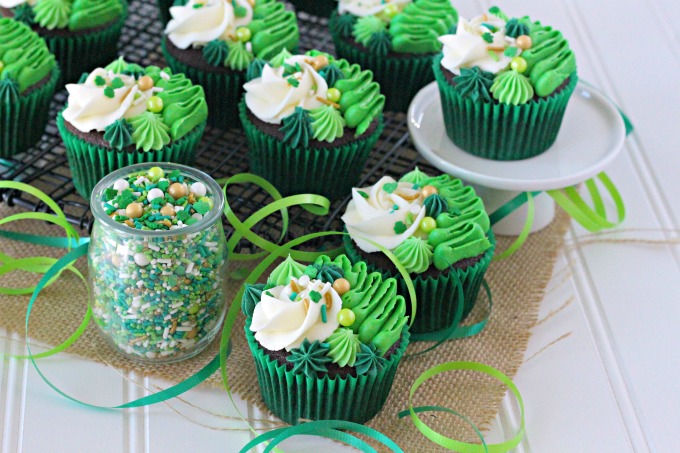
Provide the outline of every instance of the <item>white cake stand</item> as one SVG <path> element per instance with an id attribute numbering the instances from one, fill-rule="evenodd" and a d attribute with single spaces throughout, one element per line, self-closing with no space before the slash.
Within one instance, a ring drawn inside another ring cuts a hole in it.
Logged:
<path id="1" fill-rule="evenodd" d="M 522 192 L 559 189 L 581 183 L 598 174 L 615 158 L 622 148 L 626 133 L 623 120 L 616 107 L 597 90 L 579 82 L 570 100 L 561 129 L 555 142 L 547 152 L 533 158 L 517 161 L 496 161 L 477 157 L 462 150 L 452 143 L 445 131 L 440 97 L 437 85 L 434 81 L 422 89 L 413 100 L 408 111 L 408 125 L 413 142 L 420 153 L 436 168 L 457 177 L 474 186 L 490 213 L 494 211 Z M 555 203 L 546 193 L 535 198 L 535 215 L 532 231 L 537 231 L 550 224 L 554 216 Z M 526 204 L 493 226 L 496 234 L 518 235 L 524 226 L 526 219 Z"/>

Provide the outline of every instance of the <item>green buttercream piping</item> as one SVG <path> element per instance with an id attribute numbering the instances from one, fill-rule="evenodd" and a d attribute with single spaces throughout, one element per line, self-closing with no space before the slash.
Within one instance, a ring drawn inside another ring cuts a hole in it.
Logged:
<path id="1" fill-rule="evenodd" d="M 103 137 L 113 149 L 122 150 L 133 143 L 132 135 L 132 126 L 124 119 L 119 119 L 106 127 L 104 133 Z"/>
<path id="2" fill-rule="evenodd" d="M 525 103 L 532 99 L 534 95 L 534 90 L 528 78 L 522 74 L 514 70 L 507 70 L 496 75 L 494 82 L 490 89 L 493 97 L 501 103 L 515 105 L 520 105 Z"/>
<path id="3" fill-rule="evenodd" d="M 358 337 L 350 328 L 337 328 L 326 341 L 329 345 L 329 349 L 327 355 L 331 358 L 333 363 L 337 363 L 340 367 L 349 366 L 354 366 L 357 354 L 360 350 L 361 343 Z"/>
<path id="4" fill-rule="evenodd" d="M 391 37 L 388 32 L 384 31 L 383 32 L 375 33 L 371 36 L 366 46 L 371 53 L 376 56 L 383 57 L 387 55 L 392 48 L 392 44 Z"/>
<path id="5" fill-rule="evenodd" d="M 528 74 L 538 96 L 545 97 L 553 93 L 571 74 L 576 72 L 576 58 L 567 41 L 560 32 L 549 27 L 542 26 L 539 22 L 531 23 L 532 30 L 529 34 L 532 40 L 532 47 L 521 54 L 527 63 L 526 75 Z"/>
<path id="6" fill-rule="evenodd" d="M 265 60 L 259 58 L 255 58 L 249 65 L 246 74 L 246 80 L 251 81 L 257 78 L 261 77 L 264 66 L 267 64 Z"/>
<path id="7" fill-rule="evenodd" d="M 253 19 L 248 26 L 252 33 L 251 42 L 254 55 L 265 60 L 272 58 L 283 48 L 290 50 L 297 46 L 299 39 L 299 31 L 295 14 L 291 11 L 287 11 L 283 2 L 267 1 L 262 2 L 258 1 L 253 11 Z"/>
<path id="8" fill-rule="evenodd" d="M 331 362 L 331 358 L 328 356 L 329 352 L 328 348 L 317 341 L 310 343 L 308 339 L 304 339 L 300 347 L 291 350 L 290 354 L 287 358 L 288 362 L 293 363 L 293 373 L 301 373 L 310 378 L 316 379 L 319 373 L 326 373 L 327 369 L 326 364 Z"/>
<path id="9" fill-rule="evenodd" d="M 343 270 L 343 278 L 347 279 L 350 284 L 350 293 L 363 287 L 367 274 L 366 267 L 366 263 L 360 261 L 353 265 L 346 255 L 340 255 L 333 260 L 332 260 L 327 256 L 323 255 L 316 260 L 314 264 L 318 266 L 326 265 L 331 263 Z"/>
<path id="10" fill-rule="evenodd" d="M 406 6 L 402 12 L 394 17 L 390 23 L 389 32 L 392 38 L 393 51 L 405 53 L 435 53 L 440 51 L 441 47 L 438 37 L 448 33 L 452 26 L 455 26 L 458 21 L 458 13 L 451 5 L 450 0 L 418 0 Z"/>
<path id="11" fill-rule="evenodd" d="M 209 42 L 202 50 L 202 54 L 207 63 L 213 66 L 221 67 L 225 66 L 225 61 L 229 54 L 229 47 L 226 42 L 222 40 L 217 39 Z"/>
<path id="12" fill-rule="evenodd" d="M 318 264 L 314 263 L 305 268 L 304 274 L 309 276 L 312 279 L 317 279 L 325 283 L 329 283 L 333 284 L 337 279 L 344 277 L 344 270 L 335 264 Z"/>
<path id="13" fill-rule="evenodd" d="M 162 112 L 163 122 L 169 126 L 170 135 L 174 140 L 178 140 L 202 123 L 207 120 L 208 109 L 203 88 L 198 85 L 192 85 L 190 80 L 186 78 L 183 74 L 175 74 L 166 80 L 161 78 L 156 85 L 164 90 L 156 94 L 163 102 L 164 108 Z"/>
<path id="14" fill-rule="evenodd" d="M 365 375 L 374 376 L 384 368 L 386 362 L 385 358 L 381 357 L 380 353 L 374 344 L 366 345 L 362 343 L 360 346 L 360 352 L 357 353 L 355 365 L 356 371 L 358 376 Z"/>
<path id="15" fill-rule="evenodd" d="M 513 18 L 506 22 L 506 35 L 510 37 L 515 38 L 522 35 L 528 35 L 530 31 L 529 32 L 529 27 L 517 19 Z"/>
<path id="16" fill-rule="evenodd" d="M 118 18 L 123 14 L 124 10 L 123 6 L 120 0 L 74 0 L 72 7 L 72 13 L 67 27 L 71 30 L 80 30 L 94 28 L 108 23 Z"/>
<path id="17" fill-rule="evenodd" d="M 403 175 L 399 180 L 401 182 L 407 182 L 421 186 L 424 186 L 423 181 L 429 178 L 427 174 L 423 172 L 416 166 L 415 169 Z"/>
<path id="18" fill-rule="evenodd" d="M 489 8 L 489 13 L 498 17 L 503 20 L 507 22 L 510 18 L 497 6 L 491 6 L 493 7 Z"/>
<path id="19" fill-rule="evenodd" d="M 297 147 L 301 146 L 306 149 L 309 145 L 309 141 L 313 134 L 313 130 L 311 124 L 311 118 L 308 111 L 300 107 L 296 107 L 294 113 L 282 119 L 282 125 L 279 130 L 284 134 L 283 142 L 289 142 L 292 147 Z"/>
<path id="20" fill-rule="evenodd" d="M 448 212 L 448 203 L 445 198 L 438 194 L 434 194 L 429 196 L 424 200 L 423 205 L 426 210 L 426 215 L 435 219 L 442 213 Z"/>
<path id="21" fill-rule="evenodd" d="M 237 42 L 229 45 L 229 50 L 228 55 L 224 63 L 225 66 L 237 71 L 245 71 L 254 58 L 252 53 L 248 51 L 242 42 Z"/>
<path id="22" fill-rule="evenodd" d="M 380 92 L 379 84 L 373 80 L 373 73 L 368 70 L 363 70 L 356 64 L 349 65 L 345 60 L 336 60 L 345 74 L 345 78 L 336 82 L 334 87 L 341 91 L 342 95 L 339 104 L 348 127 L 356 129 L 356 136 L 363 134 L 368 128 L 374 119 L 382 113 L 385 101 L 385 97 Z"/>
<path id="23" fill-rule="evenodd" d="M 444 270 L 462 259 L 475 257 L 483 253 L 491 247 L 491 245 L 482 228 L 476 223 L 467 223 L 467 222 L 452 231 L 448 231 L 444 234 L 438 234 L 440 229 L 436 229 L 429 234 L 428 243 L 432 245 L 446 235 L 447 239 L 434 246 L 434 264 L 437 269 Z"/>
<path id="24" fill-rule="evenodd" d="M 246 284 L 243 295 L 241 305 L 242 312 L 248 317 L 252 317 L 255 307 L 261 299 L 262 294 L 264 290 L 264 284 Z"/>
<path id="25" fill-rule="evenodd" d="M 312 120 L 311 125 L 313 132 L 313 138 L 314 138 L 320 141 L 332 142 L 337 138 L 341 138 L 344 134 L 344 127 L 346 123 L 339 110 L 329 105 L 325 105 L 311 111 L 309 113 Z"/>
<path id="26" fill-rule="evenodd" d="M 461 74 L 453 79 L 455 83 L 454 89 L 464 98 L 469 98 L 474 101 L 481 100 L 491 102 L 490 89 L 494 81 L 494 75 L 489 72 L 482 71 L 478 66 L 471 68 L 461 68 Z"/>
<path id="27" fill-rule="evenodd" d="M 141 149 L 145 152 L 151 150 L 159 150 L 170 142 L 170 136 L 168 135 L 169 127 L 163 123 L 161 116 L 147 111 L 128 120 L 133 129 L 132 137 L 137 149 Z"/>
<path id="28" fill-rule="evenodd" d="M 288 58 L 289 58 L 293 56 L 286 48 L 284 48 L 270 60 L 269 63 L 272 68 L 276 68 L 282 66 Z"/>
<path id="29" fill-rule="evenodd" d="M 122 74 L 124 70 L 126 70 L 128 66 L 128 64 L 121 55 L 120 57 L 109 64 L 104 68 L 105 70 L 110 71 L 116 74 Z"/>
<path id="30" fill-rule="evenodd" d="M 0 79 L 10 79 L 16 82 L 20 94 L 33 85 L 49 75 L 56 65 L 54 57 L 49 51 L 45 42 L 26 24 L 7 18 L 0 18 L 0 59 L 4 64 L 4 69 L 0 74 Z"/>
<path id="31" fill-rule="evenodd" d="M 353 35 L 356 41 L 362 45 L 367 46 L 370 39 L 374 34 L 386 31 L 387 27 L 385 23 L 378 17 L 369 15 L 358 18 L 353 30 Z"/>
<path id="32" fill-rule="evenodd" d="M 426 271 L 432 263 L 433 259 L 433 252 L 434 248 L 421 238 L 413 236 L 407 239 L 394 249 L 393 253 L 397 259 L 406 269 L 410 273 L 420 274 Z"/>
<path id="33" fill-rule="evenodd" d="M 304 273 L 306 266 L 298 263 L 289 256 L 273 270 L 267 281 L 269 287 L 277 286 L 288 285 L 292 278 L 298 278 L 305 274 Z"/>
<path id="34" fill-rule="evenodd" d="M 341 69 L 340 69 L 334 64 L 330 64 L 322 69 L 319 73 L 326 81 L 329 88 L 334 87 L 337 81 L 345 78 L 345 76 Z"/>
<path id="35" fill-rule="evenodd" d="M 34 5 L 35 19 L 39 24 L 39 25 L 48 29 L 52 30 L 56 28 L 65 28 L 69 23 L 69 18 L 71 11 L 72 4 L 70 0 L 40 0 Z"/>
<path id="36" fill-rule="evenodd" d="M 333 32 L 338 35 L 344 38 L 349 38 L 353 33 L 355 24 L 357 20 L 357 17 L 350 14 L 343 14 L 338 16 L 338 17 L 334 24 L 334 28 Z"/>
<path id="37" fill-rule="evenodd" d="M 122 70 L 121 74 L 132 76 L 137 79 L 142 76 L 145 75 L 145 69 L 141 66 L 135 63 L 128 63 L 128 65 Z"/>
<path id="38" fill-rule="evenodd" d="M 24 23 L 30 26 L 35 23 L 35 14 L 33 8 L 28 3 L 24 3 L 17 6 L 14 10 L 14 20 Z"/>

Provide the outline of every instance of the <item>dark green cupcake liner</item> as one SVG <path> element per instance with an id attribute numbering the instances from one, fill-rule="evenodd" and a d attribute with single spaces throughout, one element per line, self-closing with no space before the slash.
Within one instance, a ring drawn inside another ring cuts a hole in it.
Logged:
<path id="1" fill-rule="evenodd" d="M 459 301 L 457 290 L 455 274 L 461 282 L 463 293 L 463 319 L 471 312 L 474 307 L 485 274 L 491 261 L 496 243 L 493 231 L 489 230 L 487 234 L 492 246 L 484 254 L 481 260 L 474 264 L 463 269 L 457 269 L 451 268 L 448 272 L 443 272 L 437 277 L 423 277 L 416 274 L 411 274 L 416 294 L 417 306 L 415 320 L 410 329 L 413 334 L 431 333 L 445 330 L 451 327 L 454 323 Z M 395 278 L 399 284 L 398 293 L 406 298 L 408 307 L 410 307 L 409 296 L 406 284 L 401 275 L 385 269 L 379 268 L 370 262 L 363 259 L 349 235 L 344 235 L 343 241 L 347 255 L 351 262 L 366 261 L 368 272 L 380 272 L 384 278 Z"/>
<path id="2" fill-rule="evenodd" d="M 333 11 L 337 9 L 337 0 L 289 0 L 295 7 L 297 11 L 303 11 L 309 14 L 321 17 L 329 17 Z"/>
<path id="3" fill-rule="evenodd" d="M 62 72 L 62 84 L 77 82 L 84 72 L 89 72 L 93 69 L 106 66 L 116 58 L 118 43 L 124 23 L 127 17 L 127 2 L 123 1 L 124 12 L 116 22 L 105 28 L 90 32 L 86 31 L 81 33 L 67 36 L 55 36 L 41 35 L 45 40 L 50 50 L 54 54 Z"/>
<path id="4" fill-rule="evenodd" d="M 545 98 L 516 106 L 505 104 L 482 102 L 476 102 L 468 98 L 461 97 L 457 90 L 447 81 L 440 64 L 442 55 L 433 60 L 433 68 L 440 92 L 444 121 L 447 135 L 457 146 L 473 155 L 495 160 L 518 160 L 533 157 L 546 151 L 556 140 L 569 99 L 575 88 L 578 78 L 576 74 L 572 74 L 567 85 L 557 93 Z"/>
<path id="5" fill-rule="evenodd" d="M 195 149 L 200 141 L 205 127 L 205 123 L 200 124 L 179 140 L 173 142 L 159 150 L 151 150 L 147 152 L 140 150 L 129 151 L 125 150 L 121 151 L 96 145 L 88 142 L 77 136 L 67 129 L 61 111 L 57 118 L 57 125 L 65 146 L 75 188 L 85 199 L 89 199 L 92 189 L 102 178 L 113 171 L 130 165 L 147 162 L 170 162 L 188 165 L 192 165 L 195 159 Z"/>
<path id="6" fill-rule="evenodd" d="M 353 186 L 358 182 L 371 150 L 377 141 L 384 127 L 382 116 L 378 119 L 378 124 L 372 133 L 352 142 L 334 148 L 295 148 L 266 133 L 259 130 L 248 117 L 245 99 L 240 102 L 240 116 L 248 141 L 249 151 L 250 171 L 268 180 L 284 195 L 307 193 L 319 194 L 333 200 L 349 195 Z M 354 133 L 348 130 L 344 133 Z"/>
<path id="7" fill-rule="evenodd" d="M 43 135 L 48 118 L 50 104 L 60 77 L 60 70 L 55 66 L 47 82 L 27 95 L 19 95 L 17 103 L 6 100 L 0 104 L 0 157 L 6 158 L 25 151 L 38 142 Z"/>
<path id="8" fill-rule="evenodd" d="M 163 36 L 161 43 L 162 50 L 168 64 L 174 73 L 182 73 L 194 83 L 203 86 L 209 111 L 208 120 L 209 125 L 223 129 L 236 128 L 240 126 L 238 107 L 246 80 L 246 71 L 210 72 L 188 65 L 178 60 L 167 50 L 166 43 L 167 38 Z"/>
<path id="9" fill-rule="evenodd" d="M 401 54 L 397 56 L 392 55 L 384 56 L 371 55 L 367 49 L 359 49 L 345 38 L 340 37 L 334 32 L 335 28 L 334 24 L 338 16 L 336 12 L 331 17 L 329 25 L 335 45 L 337 56 L 357 64 L 363 69 L 370 69 L 373 73 L 373 79 L 380 84 L 380 90 L 386 99 L 385 110 L 400 112 L 406 112 L 412 100 L 420 89 L 434 80 L 434 75 L 432 71 L 432 62 L 433 54 Z"/>
<path id="10" fill-rule="evenodd" d="M 156 0 L 159 11 L 159 18 L 161 22 L 164 26 L 168 23 L 171 18 L 170 14 L 169 9 L 174 4 L 174 0 Z"/>
<path id="11" fill-rule="evenodd" d="M 300 419 L 319 420 L 343 420 L 364 424 L 379 413 L 388 397 L 400 361 L 403 356 L 409 342 L 409 330 L 406 326 L 402 333 L 401 342 L 398 348 L 387 360 L 383 369 L 373 376 L 363 375 L 355 377 L 351 376 L 330 378 L 326 374 L 321 378 L 312 378 L 300 373 L 294 373 L 276 360 L 269 357 L 255 340 L 254 333 L 250 331 L 251 319 L 247 319 L 245 329 L 247 340 L 256 365 L 258 382 L 264 402 L 271 412 L 284 421 L 290 424 L 297 424 Z"/>

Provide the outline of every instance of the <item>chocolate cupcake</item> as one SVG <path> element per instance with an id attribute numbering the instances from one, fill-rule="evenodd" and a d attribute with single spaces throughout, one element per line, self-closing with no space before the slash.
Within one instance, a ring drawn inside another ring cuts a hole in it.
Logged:
<path id="1" fill-rule="evenodd" d="M 417 168 L 397 181 L 386 175 L 373 186 L 352 189 L 352 198 L 342 219 L 349 235 L 344 237 L 345 251 L 352 262 L 366 261 L 369 271 L 378 271 L 386 278 L 396 278 L 399 283 L 399 293 L 407 297 L 408 291 L 406 285 L 393 263 L 382 253 L 377 245 L 391 251 L 410 274 L 416 291 L 417 310 L 411 330 L 413 334 L 445 331 L 470 313 L 474 306 L 483 278 L 492 258 L 495 242 L 489 219 L 482 201 L 471 187 L 463 185 L 461 181 L 445 174 L 431 178 Z M 463 299 L 458 298 L 458 284 L 462 285 Z"/>
<path id="2" fill-rule="evenodd" d="M 448 136 L 458 147 L 474 155 L 495 160 L 514 160 L 530 158 L 546 151 L 554 142 L 558 134 L 569 99 L 577 84 L 576 60 L 573 52 L 561 32 L 526 18 L 510 18 L 497 8 L 491 8 L 489 13 L 469 20 L 461 18 L 456 34 L 440 37 L 444 52 L 435 59 L 433 68 L 440 92 L 445 125 Z"/>
<path id="3" fill-rule="evenodd" d="M 294 50 L 300 38 L 295 15 L 292 11 L 287 11 L 283 2 L 271 0 L 190 0 L 184 5 L 170 7 L 171 19 L 166 26 L 162 42 L 163 53 L 173 71 L 183 73 L 194 82 L 203 86 L 211 113 L 208 124 L 225 129 L 238 127 L 238 104 L 242 94 L 248 68 L 251 62 L 271 59 L 283 49 Z"/>
<path id="4" fill-rule="evenodd" d="M 246 92 L 240 105 L 241 120 L 248 140 L 251 171 L 267 179 L 284 194 L 315 193 L 334 199 L 345 196 L 359 179 L 365 163 L 383 128 L 382 110 L 385 100 L 370 72 L 348 62 L 317 51 L 311 51 L 306 54 L 293 56 L 285 51 L 267 63 L 254 62 L 248 70 L 250 80 L 244 87 Z"/>
<path id="5" fill-rule="evenodd" d="M 202 87 L 193 84 L 182 74 L 175 74 L 168 68 L 162 70 L 155 66 L 143 67 L 125 62 L 122 57 L 105 68 L 97 68 L 77 84 L 67 84 L 69 94 L 66 107 L 58 114 L 57 125 L 65 145 L 75 187 L 82 196 L 88 198 L 95 184 L 110 172 L 129 165 L 145 162 L 171 162 L 185 164 L 193 163 L 195 149 L 201 138 L 205 127 L 208 111 Z"/>
<path id="6" fill-rule="evenodd" d="M 352 264 L 346 256 L 342 255 L 333 260 L 323 255 L 311 266 L 302 265 L 289 258 L 276 268 L 265 285 L 248 285 L 243 297 L 242 308 L 246 316 L 246 336 L 256 364 L 258 380 L 264 402 L 275 415 L 290 424 L 297 424 L 300 419 L 322 420 L 331 419 L 365 423 L 379 412 L 387 399 L 397 368 L 409 342 L 405 300 L 397 294 L 397 282 L 393 279 L 383 279 L 379 273 L 367 273 L 365 263 Z"/>
<path id="7" fill-rule="evenodd" d="M 440 52 L 441 44 L 437 38 L 454 30 L 458 19 L 458 13 L 449 0 L 395 0 L 388 3 L 381 0 L 340 0 L 337 11 L 331 17 L 329 24 L 336 50 L 338 56 L 373 72 L 375 80 L 379 82 L 386 97 L 386 110 L 405 112 L 413 98 L 421 88 L 434 80 L 434 76 L 431 67 L 432 58 Z"/>
<path id="8" fill-rule="evenodd" d="M 77 81 L 83 73 L 106 64 L 115 58 L 117 51 L 117 45 L 127 13 L 127 0 L 0 0 L 0 14 L 6 17 L 12 17 L 32 27 L 46 42 L 51 51 L 55 56 L 62 73 L 62 84 Z"/>
<path id="9" fill-rule="evenodd" d="M 50 103 L 60 75 L 54 56 L 50 53 L 45 42 L 25 24 L 6 18 L 0 18 L 0 157 L 5 158 L 25 151 L 39 141 L 43 133 L 47 122 Z"/>

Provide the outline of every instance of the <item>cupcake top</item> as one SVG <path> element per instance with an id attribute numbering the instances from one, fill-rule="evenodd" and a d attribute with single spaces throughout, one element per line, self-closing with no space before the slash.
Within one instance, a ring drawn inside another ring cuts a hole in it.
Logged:
<path id="1" fill-rule="evenodd" d="M 395 0 L 388 3 L 382 0 L 340 0 L 338 6 L 339 16 L 334 26 L 334 32 L 345 38 L 353 38 L 357 43 L 376 55 L 385 55 L 391 52 L 418 54 L 435 53 L 441 51 L 441 45 L 437 38 L 455 29 L 458 13 L 449 0 Z"/>
<path id="2" fill-rule="evenodd" d="M 492 247 L 486 233 L 490 227 L 490 221 L 482 201 L 471 187 L 463 185 L 461 181 L 445 174 L 433 178 L 416 168 L 397 181 L 388 176 L 383 177 L 374 186 L 352 189 L 352 198 L 342 219 L 351 238 L 361 250 L 367 253 L 379 252 L 378 244 L 392 252 L 409 273 L 418 274 L 425 272 L 433 265 L 439 270 L 445 270 L 462 260 L 479 256 Z"/>
<path id="3" fill-rule="evenodd" d="M 8 99 L 24 93 L 50 75 L 56 66 L 55 58 L 50 52 L 44 40 L 42 39 L 25 24 L 8 18 L 0 18 L 0 98 Z"/>
<path id="4" fill-rule="evenodd" d="M 106 67 L 94 69 L 81 83 L 65 85 L 69 94 L 66 108 L 62 112 L 63 118 L 74 128 L 83 133 L 103 133 L 102 141 L 111 148 L 120 150 L 132 147 L 145 151 L 161 149 L 172 141 L 179 140 L 206 120 L 208 111 L 203 88 L 194 84 L 182 74 L 173 74 L 169 68 L 161 69 L 156 66 L 142 67 L 136 64 L 128 63 L 121 57 Z"/>
<path id="5" fill-rule="evenodd" d="M 372 71 L 362 70 L 359 66 L 318 51 L 311 51 L 304 55 L 292 55 L 285 50 L 269 61 L 258 59 L 253 61 L 247 71 L 248 82 L 244 85 L 246 108 L 257 118 L 266 123 L 281 125 L 279 129 L 284 135 L 283 140 L 295 146 L 309 147 L 314 141 L 331 143 L 349 133 L 357 137 L 363 134 L 381 115 L 385 101 L 377 82 L 373 81 Z"/>
<path id="6" fill-rule="evenodd" d="M 516 105 L 524 104 L 534 99 L 549 96 L 559 89 L 576 70 L 575 56 L 567 41 L 560 32 L 526 17 L 510 18 L 494 6 L 485 14 L 469 20 L 461 18 L 455 34 L 439 37 L 443 47 L 441 66 L 456 75 L 453 79 L 454 87 L 463 97 L 490 102 L 492 98 L 501 103 Z"/>
<path id="7" fill-rule="evenodd" d="M 314 264 L 307 266 L 298 263 L 289 257 L 274 270 L 265 285 L 247 285 L 241 307 L 250 321 L 250 329 L 261 346 L 270 351 L 287 351 L 286 359 L 295 371 L 314 378 L 326 372 L 328 364 L 333 363 L 341 367 L 355 367 L 355 375 L 376 374 L 385 364 L 387 358 L 402 337 L 407 320 L 404 298 L 397 295 L 397 281 L 391 278 L 384 280 L 378 272 L 367 274 L 365 262 L 358 262 L 354 266 L 344 254 L 333 260 L 326 256 L 320 257 Z"/>
<path id="8" fill-rule="evenodd" d="M 0 7 L 13 10 L 15 18 L 31 26 L 36 25 L 48 30 L 61 29 L 67 29 L 74 32 L 82 30 L 92 29 L 112 22 L 124 15 L 124 7 L 121 0 L 0 0 Z"/>
<path id="9" fill-rule="evenodd" d="M 271 0 L 189 0 L 185 5 L 170 7 L 171 19 L 164 30 L 168 40 L 179 49 L 202 48 L 202 56 L 210 66 L 223 67 L 238 71 L 246 70 L 249 64 L 256 58 L 268 59 L 273 57 L 283 48 L 291 50 L 296 47 L 299 40 L 299 32 L 294 12 L 286 10 L 282 2 Z"/>
<path id="10" fill-rule="evenodd" d="M 192 225 L 200 220 L 214 208 L 214 194 L 210 192 L 204 182 L 184 177 L 179 170 L 167 171 L 160 167 L 152 167 L 147 170 L 134 172 L 113 182 L 110 187 L 105 188 L 102 193 L 101 203 L 106 214 L 122 225 L 141 230 L 172 230 Z"/>

